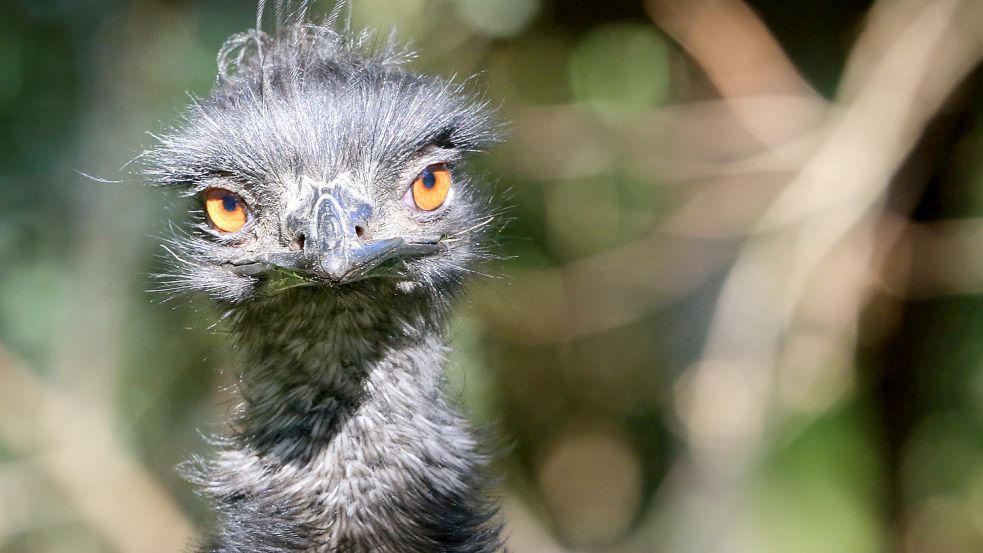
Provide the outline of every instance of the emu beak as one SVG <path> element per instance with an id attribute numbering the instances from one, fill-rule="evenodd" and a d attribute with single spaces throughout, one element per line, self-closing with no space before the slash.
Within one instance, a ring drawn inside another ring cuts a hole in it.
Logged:
<path id="1" fill-rule="evenodd" d="M 401 260 L 440 252 L 444 247 L 439 238 L 408 241 L 401 237 L 372 240 L 365 236 L 373 214 L 371 205 L 346 186 L 337 186 L 333 184 L 314 187 L 313 199 L 305 203 L 309 209 L 296 209 L 286 214 L 287 228 L 293 229 L 294 243 L 303 245 L 298 250 L 266 253 L 233 262 L 232 268 L 237 274 L 262 277 L 270 283 L 277 281 L 293 282 L 292 286 L 316 283 L 339 285 L 377 276 L 394 276 Z M 283 285 L 271 285 L 275 289 L 283 289 Z"/>

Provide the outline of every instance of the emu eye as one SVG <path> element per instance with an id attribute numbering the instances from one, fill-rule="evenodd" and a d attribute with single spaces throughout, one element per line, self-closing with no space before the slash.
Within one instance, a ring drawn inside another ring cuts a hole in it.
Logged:
<path id="1" fill-rule="evenodd" d="M 247 207 L 241 197 L 231 191 L 219 188 L 208 188 L 205 192 L 205 207 L 208 218 L 213 228 L 224 233 L 235 233 L 244 227 L 248 220 L 249 214 Z"/>
<path id="2" fill-rule="evenodd" d="M 443 164 L 436 164 L 428 167 L 419 175 L 413 183 L 408 194 L 408 200 L 412 200 L 411 206 L 423 211 L 434 211 L 443 205 L 450 191 L 452 180 L 450 170 Z"/>

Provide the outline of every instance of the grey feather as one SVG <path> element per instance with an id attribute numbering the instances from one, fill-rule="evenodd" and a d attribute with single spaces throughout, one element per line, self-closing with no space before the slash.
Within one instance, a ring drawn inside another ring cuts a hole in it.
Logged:
<path id="1" fill-rule="evenodd" d="M 273 32 L 259 31 L 267 7 L 260 1 L 256 29 L 231 37 L 218 54 L 218 81 L 208 97 L 194 100 L 180 123 L 142 157 L 148 181 L 197 199 L 211 187 L 230 191 L 249 206 L 252 218 L 240 233 L 220 233 L 210 226 L 198 203 L 190 222 L 163 244 L 172 270 L 161 278 L 161 289 L 169 294 L 206 293 L 223 307 L 242 365 L 236 388 L 240 398 L 226 434 L 216 437 L 216 457 L 189 461 L 183 470 L 215 507 L 216 524 L 198 549 L 203 552 L 311 552 L 426 551 L 478 553 L 501 550 L 496 508 L 486 497 L 485 454 L 444 392 L 445 326 L 448 309 L 475 261 L 488 255 L 489 232 L 496 220 L 477 184 L 467 176 L 466 159 L 498 139 L 500 128 L 486 102 L 466 84 L 418 75 L 406 67 L 411 55 L 389 38 L 379 48 L 374 32 L 339 30 L 340 5 L 320 24 L 308 22 L 308 4 L 276 1 Z M 416 244 L 425 237 L 440 237 L 430 252 L 401 258 L 383 275 L 339 284 L 307 279 L 294 286 L 272 290 L 269 274 L 244 274 L 234 260 L 288 254 L 294 237 L 287 216 L 292 206 L 309 200 L 301 192 L 303 182 L 327 183 L 369 203 L 373 215 L 367 225 L 373 239 L 397 239 Z M 432 213 L 415 212 L 404 203 L 408 188 L 424 167 L 448 163 L 454 178 L 447 204 Z"/>

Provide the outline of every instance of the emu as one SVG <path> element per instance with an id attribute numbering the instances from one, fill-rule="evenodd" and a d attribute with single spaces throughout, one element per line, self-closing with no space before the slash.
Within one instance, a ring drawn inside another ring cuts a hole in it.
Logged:
<path id="1" fill-rule="evenodd" d="M 503 550 L 497 508 L 488 495 L 486 456 L 443 388 L 447 313 L 474 261 L 487 255 L 488 229 L 495 216 L 463 165 L 468 157 L 498 139 L 499 125 L 485 101 L 462 84 L 413 73 L 405 66 L 410 53 L 368 31 L 355 32 L 339 22 L 340 5 L 318 24 L 308 18 L 307 3 L 277 3 L 275 30 L 261 32 L 264 5 L 260 1 L 256 30 L 233 36 L 220 51 L 217 83 L 207 97 L 193 100 L 179 123 L 145 154 L 147 179 L 153 184 L 178 189 L 194 203 L 192 224 L 177 227 L 165 245 L 172 268 L 162 281 L 170 293 L 204 292 L 220 306 L 242 366 L 235 385 L 238 399 L 212 458 L 189 460 L 183 471 L 212 505 L 216 519 L 197 548 L 200 553 L 371 552 L 483 553 Z"/>

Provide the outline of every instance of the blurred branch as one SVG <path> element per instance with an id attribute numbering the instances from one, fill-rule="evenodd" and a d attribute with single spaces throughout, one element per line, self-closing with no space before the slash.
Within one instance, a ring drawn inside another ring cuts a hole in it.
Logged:
<path id="1" fill-rule="evenodd" d="M 2 545 L 16 535 L 42 531 L 63 525 L 80 522 L 80 517 L 70 507 L 65 505 L 59 493 L 55 491 L 45 477 L 36 470 L 36 460 L 29 459 L 0 463 L 0 495 L 4 496 L 4 501 L 0 501 L 0 550 L 5 550 Z M 25 497 L 31 500 L 24 501 Z"/>
<path id="2" fill-rule="evenodd" d="M 856 320 L 883 255 L 900 234 L 900 226 L 879 224 L 885 190 L 940 105 L 983 55 L 979 39 L 968 31 L 983 23 L 980 6 L 951 0 L 921 3 L 914 17 L 897 18 L 895 9 L 911 9 L 909 4 L 881 1 L 875 6 L 869 28 L 881 32 L 892 29 L 892 41 L 860 39 L 849 66 L 876 59 L 868 71 L 847 70 L 849 78 L 829 114 L 831 124 L 818 148 L 757 221 L 751 236 L 741 249 L 719 297 L 701 362 L 685 373 L 678 391 L 678 411 L 689 448 L 684 462 L 686 478 L 671 501 L 682 509 L 672 550 L 725 550 L 742 540 L 743 547 L 757 548 L 737 512 L 770 429 L 776 427 L 781 409 L 809 394 L 782 394 L 781 383 L 795 381 L 800 391 L 828 371 L 848 368 L 855 341 Z M 879 18 L 898 23 L 893 29 Z M 720 66 L 704 65 L 709 74 Z"/>
<path id="3" fill-rule="evenodd" d="M 572 340 L 605 331 L 634 321 L 662 305 L 691 291 L 719 272 L 730 259 L 730 249 L 722 245 L 697 244 L 695 239 L 654 233 L 646 238 L 567 265 L 559 269 L 510 272 L 513 278 L 496 287 L 483 287 L 475 292 L 474 300 L 485 321 L 494 324 L 496 333 L 521 343 L 543 343 Z M 524 306 L 523 315 L 516 317 L 515 306 Z M 510 301 L 501 301 L 505 295 Z"/>
<path id="4" fill-rule="evenodd" d="M 646 0 L 644 5 L 653 20 L 694 58 L 724 97 L 773 94 L 813 95 L 812 90 L 800 76 L 777 42 L 749 7 L 738 0 Z"/>
<path id="5" fill-rule="evenodd" d="M 28 462 L 60 488 L 89 524 L 97 530 L 120 552 L 171 553 L 182 550 L 194 530 L 171 498 L 158 483 L 126 450 L 112 432 L 110 422 L 73 398 L 70 393 L 55 388 L 18 362 L 0 346 L 0 440 L 19 453 L 32 456 Z M 37 422 L 35 427 L 25 423 Z"/>
<path id="6" fill-rule="evenodd" d="M 508 296 L 526 298 L 517 303 L 501 302 L 501 291 L 493 290 L 479 303 L 503 333 L 518 341 L 545 342 L 566 341 L 624 325 L 695 289 L 729 261 L 728 244 L 708 243 L 706 239 L 731 239 L 772 230 L 844 202 L 857 220 L 878 198 L 925 123 L 971 63 L 937 53 L 923 43 L 909 44 L 879 66 L 881 85 L 859 89 L 854 82 L 868 78 L 872 47 L 885 48 L 885 19 L 901 21 L 892 11 L 878 8 L 853 53 L 847 73 L 857 76 L 844 83 L 841 98 L 832 105 L 813 93 L 755 15 L 740 2 L 649 0 L 646 5 L 659 24 L 684 44 L 725 97 L 721 100 L 668 106 L 613 125 L 576 106 L 530 107 L 516 114 L 516 134 L 508 152 L 511 167 L 528 177 L 545 180 L 593 177 L 612 170 L 616 164 L 653 183 L 683 179 L 690 185 L 683 206 L 657 230 L 633 243 L 554 270 L 523 272 L 508 287 Z M 895 91 L 893 77 L 913 74 L 920 84 Z M 912 71 L 910 56 L 923 57 L 922 74 Z M 523 317 L 516 317 L 508 305 L 524 305 Z M 950 41 L 966 41 L 966 33 L 954 32 Z M 857 186 L 856 182 L 879 182 L 875 188 Z M 968 28 L 967 18 L 958 18 L 958 28 Z M 750 70 L 761 60 L 767 61 L 763 70 Z M 624 146 L 620 157 L 610 145 Z M 892 159 L 867 159 L 872 153 Z"/>
<path id="7" fill-rule="evenodd" d="M 691 55 L 716 87 L 725 101 L 748 96 L 775 95 L 799 96 L 822 101 L 799 74 L 778 43 L 750 8 L 741 0 L 646 0 L 644 4 L 653 20 Z M 773 144 L 778 136 L 786 136 L 789 130 L 798 133 L 806 124 L 811 111 L 789 111 L 780 115 L 772 113 L 770 117 L 762 117 L 758 111 L 747 111 L 742 103 L 735 103 L 730 106 L 746 128 L 766 144 Z"/>
<path id="8" fill-rule="evenodd" d="M 512 171 L 526 179 L 555 180 L 594 177 L 610 172 L 615 165 L 652 184 L 669 184 L 673 181 L 713 178 L 723 175 L 738 175 L 796 171 L 821 142 L 828 105 L 824 100 L 811 96 L 763 94 L 752 96 L 670 105 L 637 114 L 630 119 L 616 122 L 606 121 L 577 105 L 539 106 L 522 108 L 509 115 L 515 122 L 514 136 L 501 149 Z M 781 120 L 783 126 L 773 126 L 765 149 L 760 137 L 750 131 L 738 113 L 748 118 Z"/>
<path id="9" fill-rule="evenodd" d="M 798 169 L 819 144 L 827 111 L 826 103 L 806 85 L 774 39 L 743 3 L 730 1 L 681 2 L 650 0 L 646 7 L 701 64 L 724 96 L 723 100 L 665 107 L 621 123 L 619 129 L 577 107 L 531 108 L 517 114 L 516 135 L 508 153 L 512 168 L 538 179 L 569 179 L 600 174 L 628 161 L 628 168 L 645 180 L 702 178 L 717 182 L 727 174 L 748 186 L 716 186 L 704 196 L 723 212 L 708 234 L 728 238 L 745 234 L 785 180 L 785 174 Z M 501 302 L 501 290 L 492 290 L 478 300 L 498 332 L 516 341 L 538 343 L 571 340 L 627 324 L 697 288 L 718 273 L 731 258 L 730 246 L 696 239 L 708 237 L 705 212 L 697 196 L 681 215 L 637 241 L 554 270 L 520 273 L 507 291 L 513 302 Z M 720 190 L 736 191 L 741 201 L 721 201 Z M 624 144 L 627 160 L 620 158 L 610 144 Z M 533 306 L 516 318 L 513 305 Z"/>

